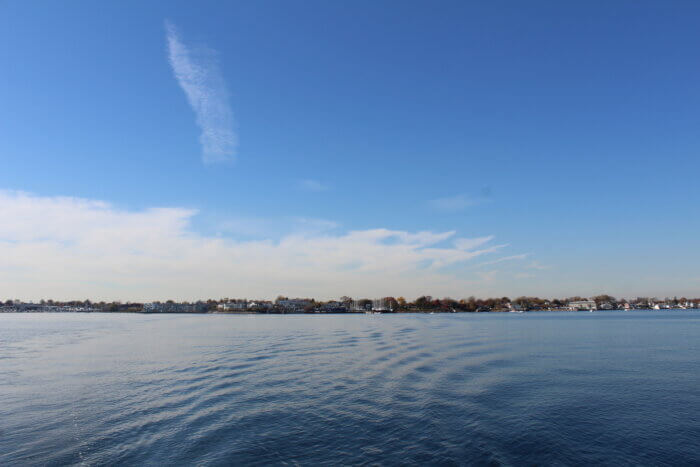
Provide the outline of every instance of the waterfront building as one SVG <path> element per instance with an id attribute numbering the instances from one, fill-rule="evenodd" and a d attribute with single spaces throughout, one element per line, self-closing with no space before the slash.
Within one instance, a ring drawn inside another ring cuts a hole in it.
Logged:
<path id="1" fill-rule="evenodd" d="M 207 311 L 207 305 L 203 302 L 199 301 L 193 304 L 185 303 L 164 302 L 166 303 L 158 302 L 154 302 L 144 303 L 142 307 L 142 311 L 148 313 L 201 313 Z"/>
<path id="2" fill-rule="evenodd" d="M 321 312 L 330 313 L 336 313 L 347 312 L 348 310 L 347 306 L 343 303 L 338 301 L 329 301 L 323 305 L 320 309 Z"/>
<path id="3" fill-rule="evenodd" d="M 273 309 L 274 305 L 271 301 L 265 301 L 260 300 L 256 301 L 253 301 L 248 303 L 248 310 L 263 311 L 269 311 Z"/>
<path id="4" fill-rule="evenodd" d="M 313 303 L 311 299 L 300 299 L 281 299 L 277 301 L 277 305 L 286 310 L 293 311 L 301 311 L 305 309 L 305 308 Z"/>
<path id="5" fill-rule="evenodd" d="M 247 300 L 237 300 L 218 305 L 216 308 L 222 311 L 243 311 L 247 310 L 248 306 Z"/>
<path id="6" fill-rule="evenodd" d="M 579 301 L 575 301 L 569 302 L 567 308 L 572 311 L 579 311 L 584 310 L 589 311 L 597 309 L 595 301 L 591 300 L 581 300 Z"/>

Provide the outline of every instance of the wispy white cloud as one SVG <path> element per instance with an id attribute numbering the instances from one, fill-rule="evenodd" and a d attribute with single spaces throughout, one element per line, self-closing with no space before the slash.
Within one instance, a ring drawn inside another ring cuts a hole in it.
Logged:
<path id="1" fill-rule="evenodd" d="M 275 239 L 267 237 L 245 240 L 198 233 L 191 229 L 196 210 L 180 208 L 152 208 L 136 211 L 120 209 L 106 202 L 68 197 L 44 197 L 18 192 L 0 191 L 0 218 L 14 221 L 0 223 L 0 285 L 9 298 L 73 298 L 150 300 L 159 299 L 191 299 L 226 296 L 272 297 L 279 293 L 287 295 L 309 295 L 326 298 L 347 294 L 372 297 L 390 293 L 412 297 L 421 292 L 458 296 L 468 284 L 473 291 L 476 285 L 443 267 L 465 262 L 498 250 L 502 245 L 489 246 L 490 237 L 454 240 L 459 246 L 440 246 L 454 238 L 456 232 L 408 231 L 379 228 L 342 232 L 333 222 L 299 218 L 294 222 L 301 227 Z"/>
<path id="2" fill-rule="evenodd" d="M 491 236 L 484 236 L 486 237 L 468 238 L 461 238 L 455 239 L 454 243 L 456 248 L 462 250 L 469 250 L 475 248 L 491 241 L 495 237 Z"/>
<path id="3" fill-rule="evenodd" d="M 482 266 L 491 265 L 500 263 L 508 261 L 518 260 L 522 260 L 527 258 L 531 255 L 527 254 L 517 254 L 519 255 L 514 255 L 500 258 L 490 261 L 482 263 L 479 265 Z"/>
<path id="4" fill-rule="evenodd" d="M 325 184 L 317 180 L 309 179 L 303 179 L 305 180 L 300 180 L 298 184 L 299 188 L 303 190 L 315 192 L 326 191 L 329 187 Z"/>
<path id="5" fill-rule="evenodd" d="M 550 269 L 551 267 L 552 266 L 546 265 L 541 264 L 537 261 L 532 260 L 526 267 L 529 269 L 542 270 Z"/>
<path id="6" fill-rule="evenodd" d="M 478 205 L 483 201 L 479 198 L 473 198 L 463 194 L 453 196 L 434 199 L 429 201 L 428 204 L 431 208 L 441 211 L 450 212 L 460 211 L 472 206 Z"/>
<path id="7" fill-rule="evenodd" d="M 238 143 L 238 138 L 234 128 L 234 117 L 228 101 L 228 94 L 223 77 L 211 50 L 192 50 L 183 43 L 174 24 L 166 20 L 165 27 L 169 61 L 176 78 L 196 116 L 196 121 L 201 131 L 200 140 L 203 161 L 207 163 L 229 161 L 235 157 Z"/>

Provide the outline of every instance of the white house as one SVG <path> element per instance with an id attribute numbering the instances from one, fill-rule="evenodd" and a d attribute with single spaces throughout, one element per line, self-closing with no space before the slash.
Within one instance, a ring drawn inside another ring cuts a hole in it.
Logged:
<path id="1" fill-rule="evenodd" d="M 218 305 L 217 308 L 223 311 L 243 311 L 248 308 L 248 304 L 247 300 L 236 300 L 238 301 L 229 302 L 222 304 Z"/>
<path id="2" fill-rule="evenodd" d="M 579 301 L 573 301 L 568 303 L 568 309 L 572 311 L 589 310 L 595 310 L 597 309 L 595 301 L 591 300 L 583 300 Z"/>

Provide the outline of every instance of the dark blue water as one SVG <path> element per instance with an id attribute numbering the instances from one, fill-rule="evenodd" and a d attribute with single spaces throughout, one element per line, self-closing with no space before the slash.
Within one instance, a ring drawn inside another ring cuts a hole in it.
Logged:
<path id="1" fill-rule="evenodd" d="M 201 465 L 248 464 L 415 464 L 700 465 L 700 312 L 692 311 L 632 312 L 412 315 L 289 316 L 46 314 L 0 314 L 0 465 L 197 464 Z"/>

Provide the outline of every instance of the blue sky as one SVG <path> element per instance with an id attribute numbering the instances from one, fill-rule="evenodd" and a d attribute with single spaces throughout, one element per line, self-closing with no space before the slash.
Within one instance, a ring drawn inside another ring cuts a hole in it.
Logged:
<path id="1" fill-rule="evenodd" d="M 0 213 L 24 229 L 0 228 L 0 280 L 0 297 L 39 298 L 77 296 L 118 299 L 203 298 L 207 296 L 352 295 L 548 295 L 700 295 L 699 200 L 700 37 L 697 2 L 325 2 L 72 2 L 0 2 L 0 56 L 4 65 L 0 93 Z M 89 238 L 114 237 L 90 264 L 84 234 L 96 214 L 103 224 Z M 45 224 L 46 210 L 59 211 L 76 231 Z M 316 250 L 337 259 L 295 266 L 295 259 Z M 161 234 L 165 251 L 136 248 Z M 358 246 L 352 232 L 385 232 Z M 65 261 L 76 264 L 64 281 L 54 279 Z M 456 239 L 480 239 L 466 256 Z M 201 248 L 221 250 L 208 268 Z M 171 38 L 182 49 L 174 63 Z M 418 231 L 435 235 L 415 243 Z M 140 222 L 139 232 L 119 230 Z M 154 280 L 155 270 L 169 280 Z M 194 273 L 179 272 L 185 263 Z"/>

